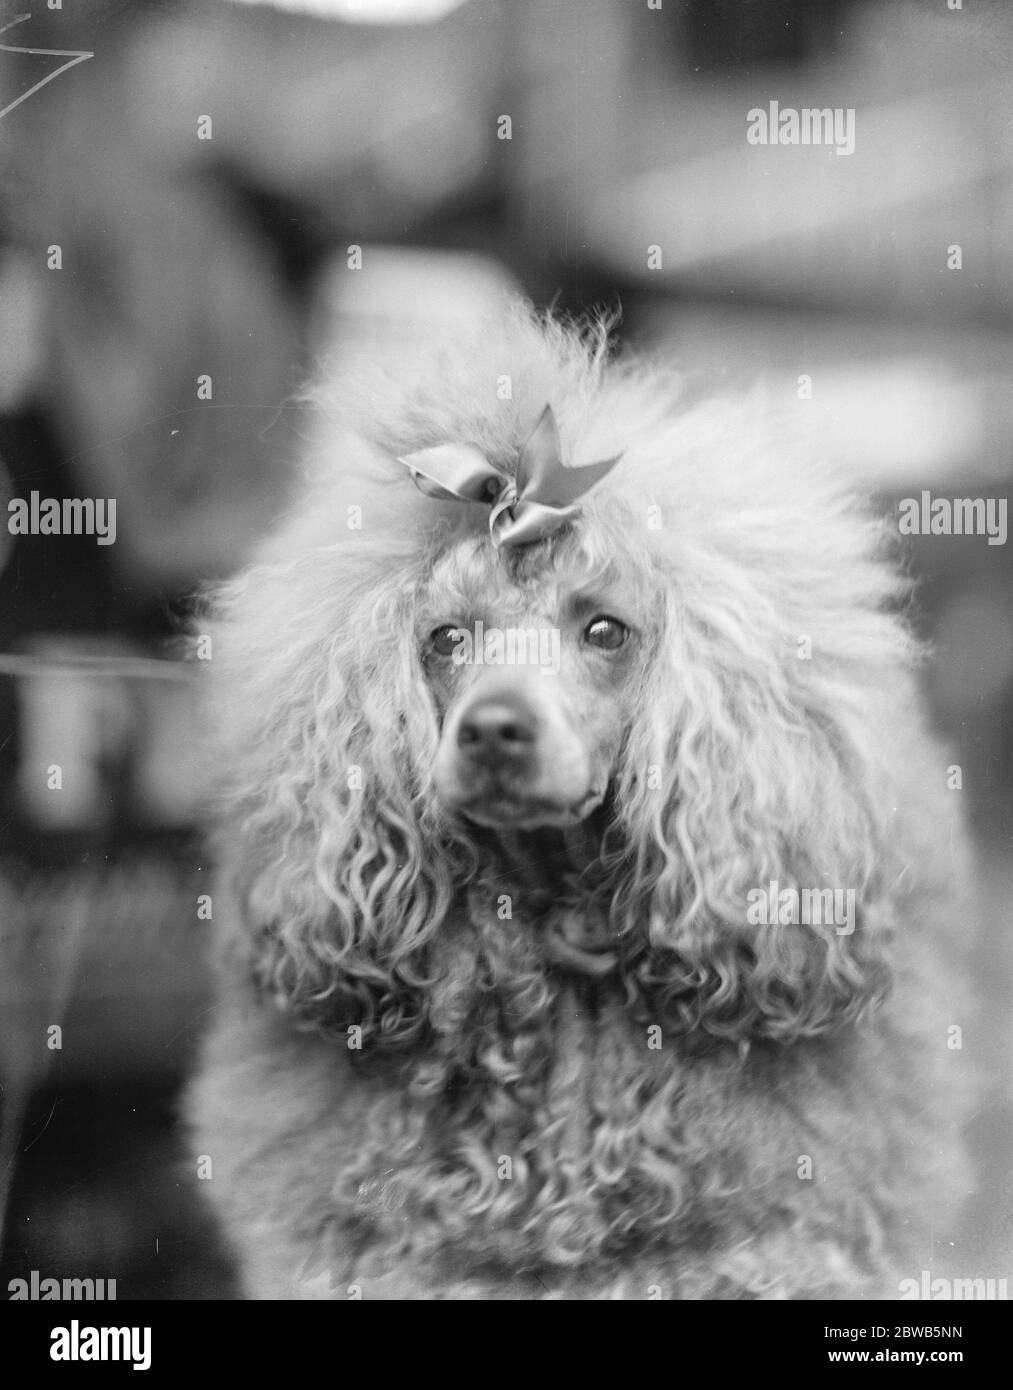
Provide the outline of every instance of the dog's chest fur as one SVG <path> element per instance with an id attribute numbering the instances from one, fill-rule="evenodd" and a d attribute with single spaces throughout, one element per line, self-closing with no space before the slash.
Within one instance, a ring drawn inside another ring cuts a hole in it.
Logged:
<path id="1" fill-rule="evenodd" d="M 713 1046 L 703 1055 L 633 1010 L 628 987 L 602 944 L 603 923 L 552 914 L 534 921 L 500 918 L 488 902 L 483 913 L 475 909 L 439 942 L 427 991 L 429 1034 L 408 1057 L 376 1063 L 353 1055 L 351 1071 L 381 1086 L 358 1126 L 352 1157 L 333 1191 L 338 1219 L 367 1268 L 370 1248 L 383 1249 L 385 1260 L 446 1254 L 515 1269 L 580 1265 L 622 1257 L 661 1240 L 669 1246 L 707 1239 L 727 1221 L 728 1195 L 743 1188 L 746 1168 L 763 1175 L 772 1158 L 718 1133 L 711 1147 L 701 1148 L 699 1128 L 713 1121 L 715 1093 L 749 1087 L 743 1073 L 763 1064 L 730 1046 Z M 560 958 L 558 942 L 571 942 L 580 959 L 603 964 L 601 972 Z M 751 1204 L 739 1197 L 735 1219 Z"/>

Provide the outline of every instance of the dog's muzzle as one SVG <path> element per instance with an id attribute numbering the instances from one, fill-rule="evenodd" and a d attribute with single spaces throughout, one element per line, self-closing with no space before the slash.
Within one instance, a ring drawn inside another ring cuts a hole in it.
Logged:
<path id="1" fill-rule="evenodd" d="M 461 705 L 451 711 L 443 730 L 435 771 L 437 791 L 447 807 L 484 826 L 522 828 L 543 825 L 575 825 L 588 816 L 602 800 L 602 790 L 592 784 L 591 760 L 568 712 L 536 686 L 533 692 L 526 690 L 522 681 L 497 679 L 473 690 Z"/>

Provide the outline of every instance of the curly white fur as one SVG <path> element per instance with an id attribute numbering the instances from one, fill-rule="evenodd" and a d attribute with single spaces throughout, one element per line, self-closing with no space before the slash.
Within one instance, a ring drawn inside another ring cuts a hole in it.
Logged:
<path id="1" fill-rule="evenodd" d="M 190 1104 L 201 1146 L 216 1162 L 212 1190 L 257 1296 L 372 1296 L 775 1297 L 888 1296 L 960 1188 L 956 1061 L 945 1040 L 959 1002 L 941 989 L 940 942 L 960 899 L 942 757 L 926 731 L 913 676 L 917 652 L 897 613 L 904 595 L 885 530 L 757 399 L 685 401 L 678 379 L 656 366 L 609 362 L 602 329 L 583 332 L 514 311 L 479 341 L 449 346 L 408 383 L 375 368 L 316 393 L 320 425 L 304 497 L 255 564 L 211 601 L 213 757 L 220 802 L 223 914 L 222 1006 Z M 570 465 L 623 453 L 621 464 L 584 500 L 580 523 L 501 562 L 503 589 L 615 569 L 630 592 L 649 596 L 650 621 L 635 710 L 611 779 L 607 824 L 591 863 L 551 883 L 439 804 L 432 778 L 441 724 L 415 634 L 439 564 L 465 585 L 470 568 L 490 562 L 486 508 L 421 497 L 396 456 L 450 439 L 474 443 L 507 472 L 546 402 L 552 404 Z M 774 879 L 783 887 L 854 888 L 859 926 L 749 926 L 746 896 Z M 545 928 L 566 918 L 602 924 L 618 944 L 616 976 L 594 984 L 558 967 Z M 523 906 L 505 923 L 492 908 L 507 886 Z"/>

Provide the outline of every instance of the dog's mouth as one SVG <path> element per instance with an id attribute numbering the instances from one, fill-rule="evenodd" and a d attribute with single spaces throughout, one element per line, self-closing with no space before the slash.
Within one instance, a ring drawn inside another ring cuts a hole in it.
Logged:
<path id="1" fill-rule="evenodd" d="M 522 793 L 502 790 L 475 796 L 457 804 L 453 809 L 459 814 L 478 825 L 492 829 L 528 830 L 544 827 L 562 827 L 580 824 L 593 814 L 602 804 L 605 798 L 605 788 L 588 790 L 581 798 L 572 802 L 562 802 L 549 797 L 527 796 Z"/>

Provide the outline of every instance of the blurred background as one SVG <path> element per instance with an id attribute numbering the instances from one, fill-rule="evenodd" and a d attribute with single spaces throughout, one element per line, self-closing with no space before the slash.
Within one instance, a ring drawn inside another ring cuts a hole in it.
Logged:
<path id="1" fill-rule="evenodd" d="M 175 1130 L 175 1102 L 209 1003 L 198 900 L 209 878 L 195 819 L 192 682 L 170 644 L 194 587 L 237 566 L 286 500 L 306 419 L 289 396 L 318 361 L 377 350 L 406 355 L 426 335 L 480 318 L 506 287 L 567 310 L 622 305 L 622 338 L 670 353 L 705 389 L 758 379 L 778 406 L 804 415 L 822 448 L 890 510 L 913 495 L 1008 497 L 1013 462 L 1013 9 L 995 0 L 339 0 L 272 6 L 228 0 L 14 0 L 0 13 L 0 497 L 117 498 L 116 544 L 88 536 L 0 536 L 0 1208 L 7 1207 L 0 1285 L 17 1276 L 117 1278 L 120 1298 L 214 1298 L 235 1294 L 230 1267 L 196 1201 L 193 1165 Z M 978 850 L 977 912 L 953 925 L 973 972 L 978 1010 L 964 1029 L 990 1087 L 971 1136 L 980 1169 L 955 1258 L 963 1273 L 1008 1277 L 1013 1221 L 1010 997 L 1013 984 L 1013 548 L 977 537 L 919 536 L 910 541 L 919 627 L 934 645 L 926 679 L 935 719 L 954 747 Z M 783 107 L 855 108 L 855 150 L 747 144 L 746 112 L 776 99 Z M 64 790 L 47 789 L 47 768 L 59 763 Z"/>

